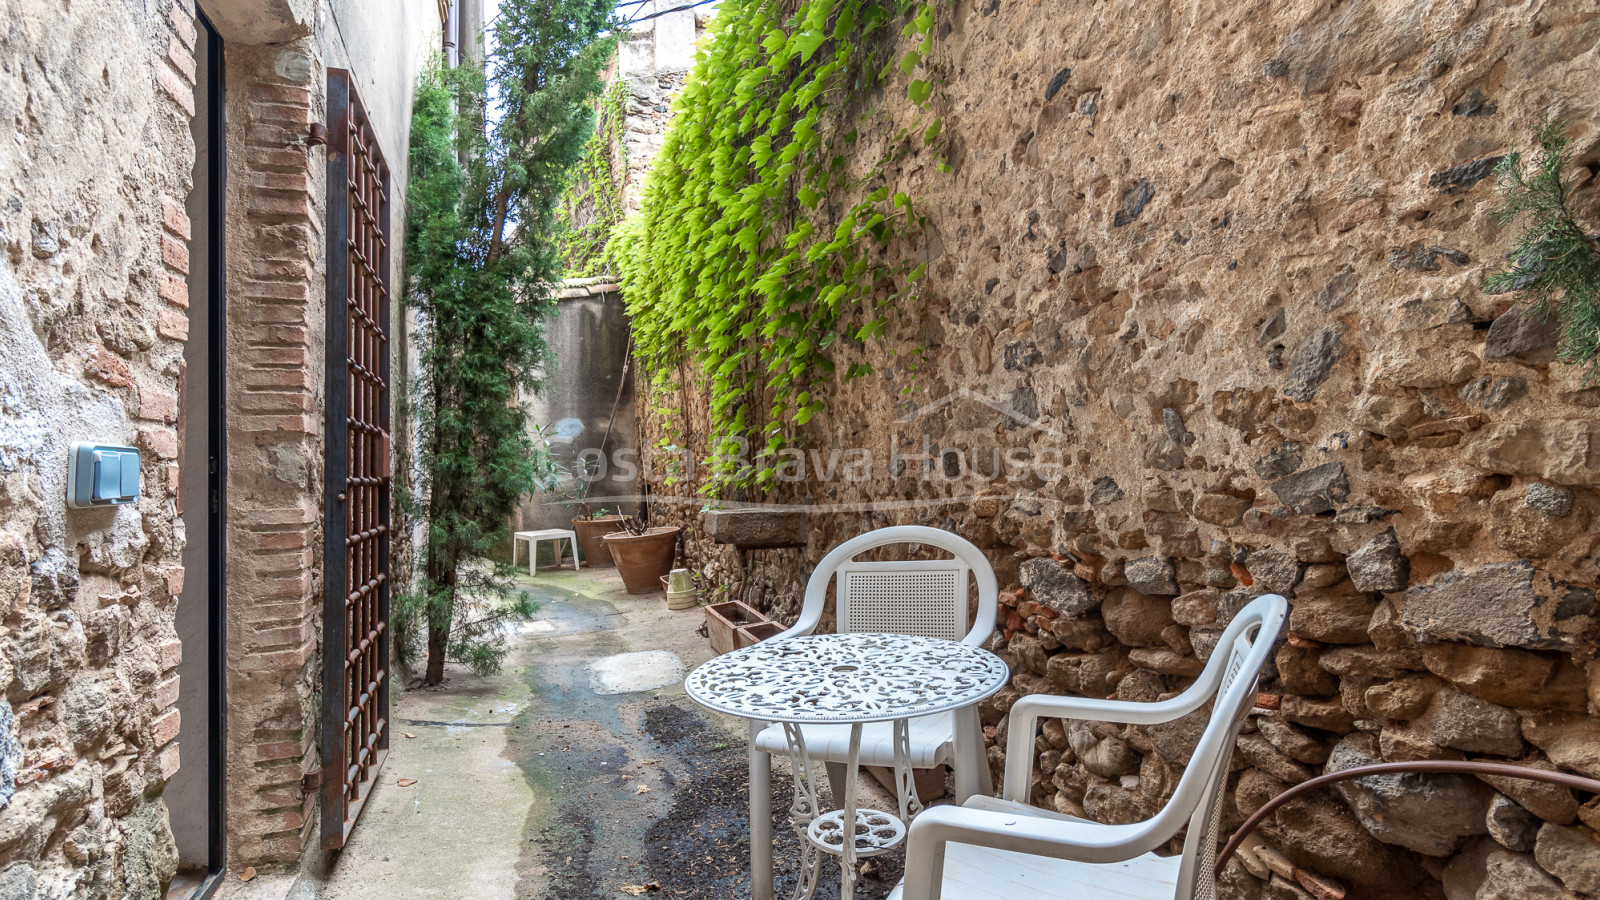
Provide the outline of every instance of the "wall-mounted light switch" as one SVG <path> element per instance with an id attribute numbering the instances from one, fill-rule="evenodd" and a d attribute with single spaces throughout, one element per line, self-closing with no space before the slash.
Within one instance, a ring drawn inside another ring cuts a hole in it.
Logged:
<path id="1" fill-rule="evenodd" d="M 131 503 L 138 498 L 140 475 L 140 456 L 137 448 L 100 444 L 84 441 L 75 441 L 70 444 L 67 496 L 68 507 L 85 508 L 110 506 Z"/>

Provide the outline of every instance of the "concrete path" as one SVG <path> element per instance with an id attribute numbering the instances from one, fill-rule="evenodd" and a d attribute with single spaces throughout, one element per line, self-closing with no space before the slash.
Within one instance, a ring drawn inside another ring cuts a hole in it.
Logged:
<path id="1" fill-rule="evenodd" d="M 535 900 L 598 900 L 635 895 L 723 900 L 749 897 L 746 732 L 741 721 L 710 714 L 685 698 L 682 673 L 712 656 L 705 638 L 695 633 L 703 620 L 702 610 L 668 611 L 660 594 L 628 596 L 613 569 L 548 571 L 519 583 L 541 606 L 531 621 L 519 624 L 501 674 L 484 678 L 452 666 L 445 686 L 407 691 L 395 700 L 392 752 L 348 845 L 325 871 L 262 877 L 247 885 L 233 880 L 220 895 L 227 900 L 390 900 L 528 898 Z M 782 822 L 775 829 L 781 892 L 790 885 L 797 841 Z M 898 878 L 898 862 L 886 857 L 856 896 L 879 899 Z M 775 811 L 789 806 L 789 782 L 780 763 L 774 781 Z M 837 868 L 829 864 L 818 897 L 837 897 Z"/>

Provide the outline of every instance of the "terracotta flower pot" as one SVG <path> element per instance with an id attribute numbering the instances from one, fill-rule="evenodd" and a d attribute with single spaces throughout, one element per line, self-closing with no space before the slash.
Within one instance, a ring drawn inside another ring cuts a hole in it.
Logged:
<path id="1" fill-rule="evenodd" d="M 682 529 L 677 526 L 651 528 L 644 535 L 632 535 L 622 531 L 606 534 L 603 540 L 616 564 L 628 594 L 652 593 L 662 590 L 661 580 L 671 570 L 677 537 Z"/>
<path id="2" fill-rule="evenodd" d="M 583 553 L 585 563 L 592 567 L 611 567 L 615 565 L 611 552 L 603 539 L 605 535 L 620 530 L 621 516 L 609 516 L 601 518 L 573 519 L 572 525 Z"/>

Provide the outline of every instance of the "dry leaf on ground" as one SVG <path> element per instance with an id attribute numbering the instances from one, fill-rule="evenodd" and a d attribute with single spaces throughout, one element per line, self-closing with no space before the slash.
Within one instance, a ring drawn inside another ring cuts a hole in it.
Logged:
<path id="1" fill-rule="evenodd" d="M 249 882 L 255 879 L 257 873 L 255 867 L 247 867 L 238 875 L 240 882 Z"/>
<path id="2" fill-rule="evenodd" d="M 398 786 L 405 787 L 413 785 L 417 783 L 416 779 L 406 778 L 400 778 L 397 782 Z"/>

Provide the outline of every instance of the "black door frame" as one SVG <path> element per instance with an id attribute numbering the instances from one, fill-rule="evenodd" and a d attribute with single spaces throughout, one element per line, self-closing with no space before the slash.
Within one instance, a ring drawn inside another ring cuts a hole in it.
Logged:
<path id="1" fill-rule="evenodd" d="M 207 631 L 207 677 L 209 681 L 207 767 L 207 877 L 188 900 L 207 900 L 215 894 L 226 871 L 226 650 L 227 620 L 226 587 L 227 534 L 226 525 L 227 430 L 226 403 L 226 345 L 227 341 L 225 241 L 226 186 L 226 110 L 224 46 L 220 35 L 197 4 L 195 12 L 200 40 L 206 42 L 206 107 L 198 112 L 206 117 L 208 151 L 206 171 L 208 194 L 205 252 L 208 260 L 206 295 L 208 326 L 204 338 L 208 346 L 207 526 L 209 538 L 205 577 L 210 616 Z"/>
<path id="2" fill-rule="evenodd" d="M 219 34 L 197 6 L 197 18 L 208 47 L 208 138 L 210 145 L 207 176 L 210 184 L 208 237 L 210 314 L 208 334 L 210 367 L 209 392 L 212 409 L 208 440 L 210 499 L 208 523 L 211 534 L 207 593 L 212 597 L 209 655 L 211 738 L 208 750 L 211 827 L 208 851 L 210 869 L 219 874 L 225 867 L 225 815 L 226 659 L 225 648 L 227 631 L 226 602 L 226 447 L 226 349 L 227 323 L 225 245 L 226 179 L 226 110 L 224 48 Z"/>

